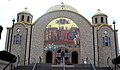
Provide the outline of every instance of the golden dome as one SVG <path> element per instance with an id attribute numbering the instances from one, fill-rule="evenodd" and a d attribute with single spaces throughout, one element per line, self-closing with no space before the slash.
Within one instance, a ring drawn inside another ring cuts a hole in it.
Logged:
<path id="1" fill-rule="evenodd" d="M 52 12 L 53 11 L 62 10 L 66 10 L 78 13 L 78 11 L 76 9 L 71 6 L 67 5 L 63 3 L 56 5 L 48 9 L 46 13 Z"/>

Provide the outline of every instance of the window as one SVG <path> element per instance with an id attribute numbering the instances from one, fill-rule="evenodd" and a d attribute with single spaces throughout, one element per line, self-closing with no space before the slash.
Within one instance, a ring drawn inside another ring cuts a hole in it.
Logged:
<path id="1" fill-rule="evenodd" d="M 22 15 L 21 20 L 22 21 L 24 21 L 24 15 Z"/>
<path id="2" fill-rule="evenodd" d="M 102 16 L 101 19 L 101 23 L 104 23 L 103 18 Z"/>
<path id="3" fill-rule="evenodd" d="M 29 22 L 30 18 L 29 15 L 27 18 L 27 22 Z"/>
<path id="4" fill-rule="evenodd" d="M 17 18 L 17 23 L 19 20 L 19 15 Z"/>
<path id="5" fill-rule="evenodd" d="M 102 38 L 103 42 L 103 46 L 110 46 L 111 42 L 110 44 L 111 40 L 110 42 L 110 37 L 106 36 Z"/>
<path id="6" fill-rule="evenodd" d="M 19 35 L 15 35 L 14 38 L 14 44 L 21 44 L 21 35 L 17 34 Z"/>
<path id="7" fill-rule="evenodd" d="M 95 23 L 97 23 L 97 18 L 95 18 Z"/>
<path id="8" fill-rule="evenodd" d="M 104 45 L 107 46 L 108 46 L 109 41 L 108 43 L 108 37 L 106 35 L 104 38 Z"/>
<path id="9" fill-rule="evenodd" d="M 107 17 L 106 20 L 106 24 L 108 24 L 107 21 Z"/>

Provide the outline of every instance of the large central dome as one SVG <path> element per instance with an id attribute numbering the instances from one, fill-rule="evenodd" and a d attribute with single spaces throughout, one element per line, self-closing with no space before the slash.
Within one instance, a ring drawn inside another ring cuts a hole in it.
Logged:
<path id="1" fill-rule="evenodd" d="M 66 10 L 78 13 L 78 11 L 76 9 L 71 6 L 67 5 L 63 3 L 56 5 L 48 9 L 46 13 L 52 12 L 53 11 L 62 10 Z"/>

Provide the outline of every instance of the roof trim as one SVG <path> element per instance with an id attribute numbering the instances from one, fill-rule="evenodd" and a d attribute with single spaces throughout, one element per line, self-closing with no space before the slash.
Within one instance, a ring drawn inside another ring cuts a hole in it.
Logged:
<path id="1" fill-rule="evenodd" d="M 110 25 L 106 24 L 102 24 L 96 28 L 98 29 L 96 30 L 100 30 L 101 27 L 105 26 L 109 27 L 112 31 L 114 31 L 112 27 Z"/>

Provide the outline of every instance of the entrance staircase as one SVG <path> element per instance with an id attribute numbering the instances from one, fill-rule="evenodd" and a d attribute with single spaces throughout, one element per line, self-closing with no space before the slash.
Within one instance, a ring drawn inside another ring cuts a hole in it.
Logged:
<path id="1" fill-rule="evenodd" d="M 112 70 L 108 67 L 95 67 L 95 69 L 93 68 L 91 64 L 83 64 L 69 65 L 65 65 L 65 69 L 62 65 L 53 65 L 46 63 L 39 63 L 35 64 L 36 63 L 24 66 L 18 66 L 12 70 Z"/>

